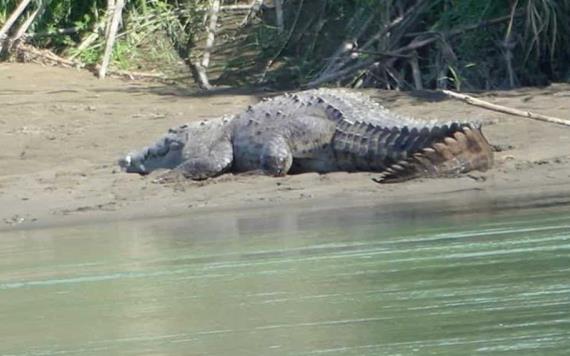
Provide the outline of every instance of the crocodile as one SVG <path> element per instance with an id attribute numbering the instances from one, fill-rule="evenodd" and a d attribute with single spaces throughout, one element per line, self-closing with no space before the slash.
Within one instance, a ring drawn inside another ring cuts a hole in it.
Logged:
<path id="1" fill-rule="evenodd" d="M 482 133 L 480 124 L 467 121 L 446 122 L 419 120 L 395 114 L 362 93 L 343 89 L 316 89 L 264 99 L 239 114 L 189 123 L 171 129 L 155 143 L 120 159 L 119 164 L 124 171 L 144 175 L 158 169 L 172 169 L 171 173 L 195 180 L 202 180 L 229 172 L 254 172 L 274 176 L 306 172 L 361 171 L 378 172 L 377 182 L 394 182 L 419 177 L 432 177 L 453 176 L 473 170 L 485 171 L 493 165 L 493 150 Z"/>

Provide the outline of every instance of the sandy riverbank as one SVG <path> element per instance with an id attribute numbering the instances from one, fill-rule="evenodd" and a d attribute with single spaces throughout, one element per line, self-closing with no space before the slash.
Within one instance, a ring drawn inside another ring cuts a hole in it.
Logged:
<path id="1" fill-rule="evenodd" d="M 425 179 L 391 185 L 379 185 L 371 181 L 374 173 L 307 174 L 277 178 L 227 175 L 204 182 L 184 182 L 166 185 L 152 183 L 152 177 L 144 177 L 120 172 L 114 163 L 122 154 L 147 144 L 173 126 L 189 121 L 235 112 L 258 100 L 260 96 L 228 93 L 200 96 L 164 85 L 132 82 L 111 79 L 99 81 L 88 72 L 26 64 L 0 64 L 0 230 L 87 222 L 200 213 L 212 211 L 301 205 L 321 209 L 342 205 L 391 205 L 408 202 L 445 201 L 461 210 L 507 200 L 528 202 L 544 199 L 551 205 L 570 202 L 570 128 L 548 124 L 488 111 L 426 93 L 414 94 L 374 91 L 368 91 L 394 111 L 418 117 L 446 119 L 477 119 L 486 123 L 484 131 L 491 142 L 507 149 L 496 154 L 496 166 L 492 171 L 451 179 Z M 570 104 L 570 84 L 557 84 L 546 88 L 526 88 L 513 91 L 486 93 L 483 98 L 495 103 L 568 119 Z"/>

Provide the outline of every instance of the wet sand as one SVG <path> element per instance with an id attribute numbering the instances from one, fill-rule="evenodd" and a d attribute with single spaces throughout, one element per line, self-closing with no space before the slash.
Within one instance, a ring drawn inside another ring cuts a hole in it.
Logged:
<path id="1" fill-rule="evenodd" d="M 398 113 L 429 119 L 473 119 L 485 122 L 484 132 L 492 144 L 498 145 L 504 150 L 496 154 L 496 167 L 485 173 L 477 172 L 453 179 L 423 179 L 390 185 L 380 185 L 373 182 L 374 173 L 304 174 L 279 178 L 225 175 L 205 182 L 186 181 L 163 185 L 153 183 L 154 176 L 143 177 L 121 172 L 116 165 L 117 159 L 131 150 L 148 144 L 171 127 L 190 121 L 236 112 L 257 101 L 264 94 L 216 93 L 199 96 L 192 92 L 157 84 L 108 79 L 100 81 L 87 72 L 28 64 L 3 64 L 0 68 L 0 230 L 30 228 L 69 224 L 192 214 L 206 214 L 213 211 L 239 211 L 272 207 L 307 207 L 322 209 L 356 206 L 383 205 L 387 210 L 401 205 L 437 201 L 447 203 L 452 210 L 486 209 L 489 205 L 507 208 L 567 204 L 570 198 L 570 128 L 502 114 L 474 107 L 429 93 L 400 93 L 372 90 L 367 92 Z M 570 103 L 570 84 L 556 84 L 546 88 L 527 88 L 511 91 L 485 93 L 481 98 L 495 103 L 568 119 Z"/>

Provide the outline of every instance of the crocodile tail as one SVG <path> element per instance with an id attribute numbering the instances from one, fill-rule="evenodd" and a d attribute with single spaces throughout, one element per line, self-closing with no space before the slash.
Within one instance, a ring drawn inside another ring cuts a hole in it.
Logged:
<path id="1" fill-rule="evenodd" d="M 448 177 L 474 170 L 485 171 L 493 166 L 493 152 L 490 145 L 482 133 L 480 127 L 465 125 L 444 138 L 415 153 L 409 158 L 393 164 L 384 171 L 374 180 L 380 183 L 390 183 L 403 181 L 418 177 Z"/>

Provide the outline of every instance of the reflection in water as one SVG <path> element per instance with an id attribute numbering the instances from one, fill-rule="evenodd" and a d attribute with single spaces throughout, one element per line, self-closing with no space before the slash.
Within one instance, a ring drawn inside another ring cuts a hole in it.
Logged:
<path id="1" fill-rule="evenodd" d="M 570 348 L 570 225 L 567 206 L 538 211 L 534 210 L 497 212 L 481 209 L 457 215 L 444 205 L 416 209 L 405 205 L 394 209 L 358 208 L 332 210 L 290 209 L 222 213 L 164 220 L 3 233 L 0 242 L 0 354 L 173 354 L 282 355 L 340 354 L 479 353 L 495 354 L 499 352 L 563 354 Z"/>

